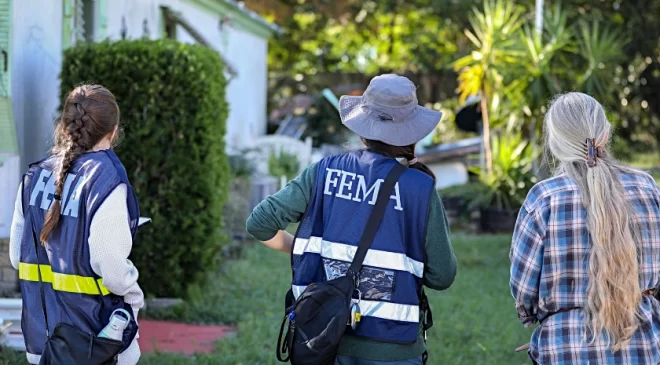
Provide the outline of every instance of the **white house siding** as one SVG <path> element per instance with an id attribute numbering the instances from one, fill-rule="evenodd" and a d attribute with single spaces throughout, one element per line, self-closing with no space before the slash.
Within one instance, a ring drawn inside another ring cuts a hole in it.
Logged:
<path id="1" fill-rule="evenodd" d="M 161 4 L 178 1 L 154 0 L 106 0 L 108 5 L 106 10 L 107 22 L 106 36 L 113 40 L 117 40 L 121 39 L 122 25 L 122 18 L 125 22 L 126 38 L 130 39 L 141 38 L 145 35 L 145 19 L 148 38 L 157 39 L 160 35 L 160 8 Z"/>
<path id="2" fill-rule="evenodd" d="M 62 5 L 60 0 L 45 1 L 41 0 L 19 0 L 13 2 L 11 18 L 12 18 L 11 45 L 9 56 L 11 75 L 11 84 L 12 106 L 17 135 L 20 158 L 14 155 L 0 155 L 0 239 L 8 237 L 13 211 L 14 201 L 20 178 L 29 163 L 42 159 L 51 145 L 53 123 L 57 115 L 59 87 L 59 74 L 62 60 L 61 47 L 62 43 L 61 16 L 52 16 L 62 12 Z"/>
<path id="3" fill-rule="evenodd" d="M 248 33 L 231 29 L 229 40 L 228 50 L 224 53 L 228 59 L 237 68 L 238 76 L 227 87 L 227 97 L 230 107 L 230 112 L 228 120 L 227 141 L 229 147 L 238 148 L 250 146 L 255 139 L 266 134 L 267 120 L 267 41 Z"/>
<path id="4" fill-rule="evenodd" d="M 219 51 L 237 71 L 238 75 L 232 79 L 227 88 L 226 98 L 230 109 L 227 124 L 226 142 L 229 149 L 233 150 L 251 146 L 254 139 L 266 134 L 267 112 L 267 40 L 231 26 L 224 26 L 221 31 L 218 17 L 207 13 L 195 5 L 182 0 L 176 9 L 180 11 L 183 17 L 197 29 L 215 49 Z M 180 27 L 177 31 L 177 37 L 180 42 L 194 43 L 193 38 Z"/>
<path id="5" fill-rule="evenodd" d="M 0 154 L 0 237 L 0 241 L 4 238 L 9 237 L 10 229 L 13 213 L 13 209 L 19 182 L 19 159 L 16 155 Z"/>
<path id="6" fill-rule="evenodd" d="M 60 0 L 15 0 L 13 6 L 13 25 L 11 58 L 12 66 L 12 99 L 13 111 L 22 159 L 21 164 L 23 168 L 29 163 L 43 158 L 51 144 L 53 123 L 57 116 L 59 88 L 59 76 L 62 59 L 62 4 Z"/>
<path id="7" fill-rule="evenodd" d="M 230 111 L 227 123 L 227 144 L 230 149 L 249 146 L 254 138 L 265 135 L 267 119 L 267 40 L 231 26 L 225 27 L 224 34 L 219 30 L 219 18 L 186 1 L 178 0 L 107 0 L 107 37 L 116 40 L 121 38 L 123 17 L 128 38 L 139 38 L 143 36 L 145 19 L 149 37 L 155 39 L 160 36 L 160 6 L 169 6 L 178 11 L 235 67 L 239 74 L 228 84 L 227 95 Z M 62 59 L 62 0 L 22 0 L 13 2 L 12 65 L 12 102 L 21 157 L 21 169 L 29 163 L 43 158 L 52 144 L 52 131 L 59 103 L 59 75 Z M 181 42 L 193 42 L 192 38 L 181 28 L 176 34 Z"/>
<path id="8" fill-rule="evenodd" d="M 229 25 L 220 30 L 218 15 L 209 13 L 191 2 L 183 0 L 119 0 L 108 8 L 108 22 L 107 35 L 112 39 L 121 39 L 122 18 L 125 19 L 127 38 L 138 38 L 144 36 L 143 25 L 146 19 L 150 38 L 156 38 L 160 30 L 160 6 L 168 6 L 182 15 L 204 38 L 232 64 L 238 74 L 228 85 L 226 98 L 230 109 L 227 124 L 226 142 L 229 150 L 234 150 L 249 146 L 255 138 L 266 134 L 267 112 L 267 40 Z M 177 30 L 177 40 L 186 43 L 195 43 L 195 41 L 180 25 Z"/>

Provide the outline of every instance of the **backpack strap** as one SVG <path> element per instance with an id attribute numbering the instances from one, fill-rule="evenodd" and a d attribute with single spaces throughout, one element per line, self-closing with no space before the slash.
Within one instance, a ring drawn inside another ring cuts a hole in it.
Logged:
<path id="1" fill-rule="evenodd" d="M 370 246 L 372 243 L 385 212 L 389 202 L 391 193 L 400 176 L 408 169 L 402 164 L 397 162 L 389 172 L 384 182 L 380 187 L 375 205 L 370 215 L 362 235 L 355 255 L 347 273 L 357 277 Z"/>

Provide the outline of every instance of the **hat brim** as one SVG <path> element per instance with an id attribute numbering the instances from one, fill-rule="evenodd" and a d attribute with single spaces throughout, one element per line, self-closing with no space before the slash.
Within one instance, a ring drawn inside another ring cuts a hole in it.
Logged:
<path id="1" fill-rule="evenodd" d="M 364 101 L 362 96 L 342 96 L 339 101 L 339 113 L 343 124 L 352 131 L 363 138 L 367 139 L 380 141 L 395 146 L 406 146 L 415 144 L 425 138 L 436 128 L 442 117 L 442 112 L 423 107 L 418 105 L 405 121 L 391 122 L 392 121 L 384 122 L 377 118 L 374 114 L 363 109 Z"/>

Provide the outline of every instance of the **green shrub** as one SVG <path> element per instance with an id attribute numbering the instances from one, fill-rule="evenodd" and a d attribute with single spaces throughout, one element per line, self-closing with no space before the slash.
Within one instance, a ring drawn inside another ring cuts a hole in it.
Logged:
<path id="1" fill-rule="evenodd" d="M 166 40 L 136 40 L 79 45 L 65 51 L 61 79 L 61 98 L 76 85 L 83 82 L 102 84 L 114 93 L 120 106 L 125 137 L 117 151 L 128 172 L 129 178 L 138 196 L 142 215 L 153 217 L 153 223 L 140 229 L 131 257 L 140 272 L 140 284 L 149 296 L 185 296 L 187 285 L 203 282 L 216 265 L 218 253 L 227 240 L 222 231 L 222 215 L 230 173 L 225 152 L 224 135 L 228 109 L 225 99 L 226 80 L 223 74 L 223 65 L 218 55 L 212 50 L 203 46 L 182 44 Z"/>
<path id="2" fill-rule="evenodd" d="M 275 151 L 271 151 L 269 158 L 269 174 L 274 177 L 280 178 L 281 176 L 285 176 L 289 182 L 291 180 L 298 174 L 300 166 L 297 156 L 293 154 L 290 154 L 284 151 L 280 151 L 277 154 Z"/>
<path id="3" fill-rule="evenodd" d="M 491 144 L 492 148 L 493 168 L 491 173 L 476 167 L 470 169 L 479 179 L 478 183 L 472 184 L 468 187 L 475 190 L 469 194 L 469 207 L 474 208 L 492 208 L 500 210 L 516 210 L 521 207 L 529 191 L 537 181 L 533 169 L 533 164 L 538 152 L 534 151 L 532 144 L 523 137 L 522 133 L 509 130 L 499 135 L 493 136 Z"/>
<path id="4" fill-rule="evenodd" d="M 231 174 L 234 179 L 245 179 L 249 180 L 254 173 L 256 169 L 254 161 L 246 156 L 247 156 L 256 149 L 254 148 L 246 148 L 236 152 L 238 153 L 228 155 L 228 161 L 230 168 Z"/>

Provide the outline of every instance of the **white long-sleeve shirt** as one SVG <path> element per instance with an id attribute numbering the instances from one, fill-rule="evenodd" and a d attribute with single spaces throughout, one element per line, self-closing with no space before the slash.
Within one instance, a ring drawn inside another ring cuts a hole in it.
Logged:
<path id="1" fill-rule="evenodd" d="M 129 223 L 129 216 L 127 204 L 127 189 L 125 184 L 121 184 L 111 192 L 92 217 L 88 242 L 90 253 L 90 263 L 94 272 L 102 278 L 103 285 L 111 292 L 124 297 L 125 302 L 131 305 L 136 319 L 139 310 L 144 304 L 144 295 L 137 282 L 138 278 L 138 271 L 128 258 L 132 247 L 132 239 Z M 22 186 L 20 186 L 17 196 L 11 228 L 9 249 L 11 265 L 18 270 L 20 259 L 21 240 L 23 236 L 25 223 L 22 205 Z M 136 338 L 126 351 L 119 355 L 119 365 L 133 365 L 137 363 L 141 354 Z M 27 360 L 32 364 L 39 364 L 40 355 L 27 353 Z"/>

